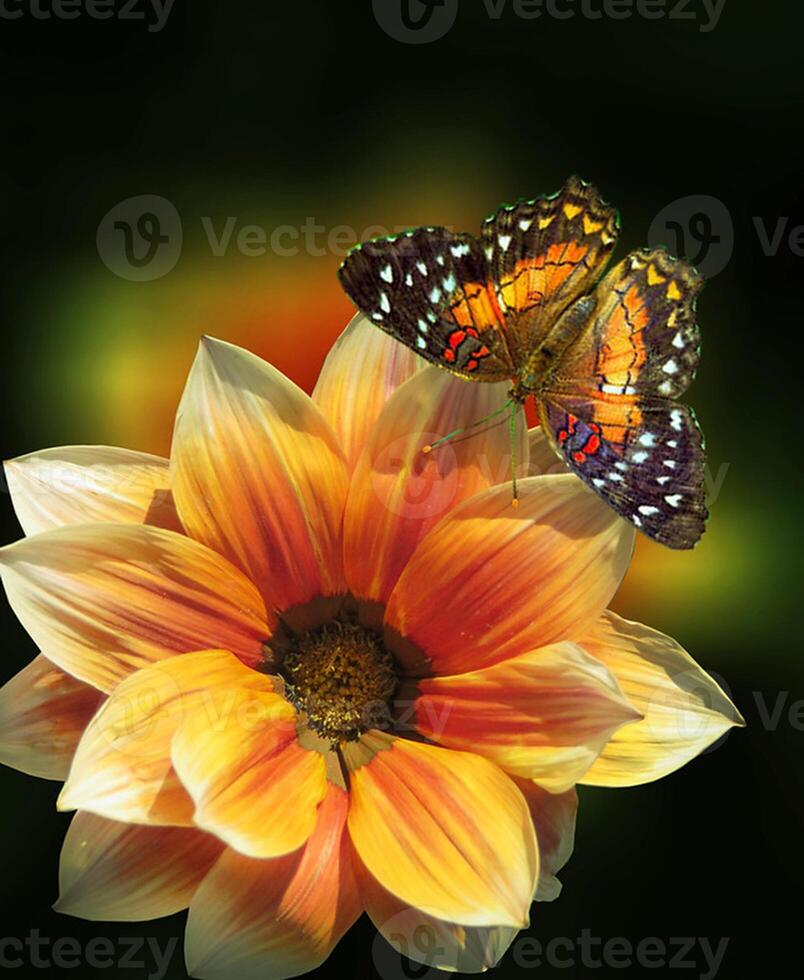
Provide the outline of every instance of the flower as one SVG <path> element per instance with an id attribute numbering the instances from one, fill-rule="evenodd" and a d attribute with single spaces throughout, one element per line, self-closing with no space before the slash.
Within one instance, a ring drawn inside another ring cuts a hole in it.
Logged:
<path id="1" fill-rule="evenodd" d="M 555 874 L 571 854 L 579 782 L 620 787 L 658 778 L 680 767 L 742 719 L 726 696 L 673 640 L 605 610 L 630 562 L 634 531 L 570 474 L 525 477 L 516 512 L 510 506 L 508 430 L 492 426 L 425 457 L 422 445 L 496 408 L 505 386 L 467 384 L 418 360 L 358 317 L 331 351 L 311 399 L 261 359 L 221 341 L 203 341 L 178 411 L 171 461 L 121 449 L 72 447 L 31 454 L 6 464 L 12 499 L 27 538 L 0 550 L 0 569 L 11 606 L 43 652 L 0 691 L 0 758 L 17 769 L 65 782 L 58 807 L 76 811 L 62 851 L 58 910 L 91 919 L 145 920 L 190 907 L 185 946 L 189 972 L 202 978 L 298 976 L 320 964 L 363 910 L 397 949 L 439 967 L 478 972 L 496 963 L 528 917 L 532 899 L 554 899 L 560 887 Z M 519 456 L 541 459 L 545 441 L 521 426 Z M 420 948 L 422 927 L 438 941 Z"/>

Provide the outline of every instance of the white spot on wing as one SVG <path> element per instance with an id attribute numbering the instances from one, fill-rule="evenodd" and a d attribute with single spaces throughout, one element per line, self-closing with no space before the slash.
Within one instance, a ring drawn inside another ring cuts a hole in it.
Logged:
<path id="1" fill-rule="evenodd" d="M 683 417 L 680 410 L 674 409 L 670 415 L 671 425 L 674 430 L 679 431 L 683 428 Z"/>
<path id="2" fill-rule="evenodd" d="M 665 496 L 665 501 L 673 507 L 676 508 L 679 506 L 682 499 L 682 494 L 673 494 Z"/>
<path id="3" fill-rule="evenodd" d="M 646 432 L 639 436 L 639 443 L 644 446 L 649 447 L 655 446 L 655 437 L 652 433 Z"/>
<path id="4" fill-rule="evenodd" d="M 512 240 L 512 236 L 508 235 L 501 235 L 498 240 L 500 247 L 503 251 L 507 251 L 510 245 Z"/>
<path id="5" fill-rule="evenodd" d="M 391 311 L 391 307 L 390 302 L 386 293 L 382 292 L 379 297 L 380 301 L 380 307 L 385 313 L 389 313 Z"/>
<path id="6" fill-rule="evenodd" d="M 392 265 L 389 263 L 381 270 L 380 275 L 382 279 L 388 283 L 392 283 L 394 278 Z"/>
<path id="7" fill-rule="evenodd" d="M 641 505 L 638 509 L 641 514 L 645 516 L 651 516 L 655 514 L 659 513 L 659 508 L 651 505 Z"/>
<path id="8" fill-rule="evenodd" d="M 663 365 L 663 370 L 666 374 L 673 375 L 678 372 L 678 366 L 674 359 L 671 359 Z"/>

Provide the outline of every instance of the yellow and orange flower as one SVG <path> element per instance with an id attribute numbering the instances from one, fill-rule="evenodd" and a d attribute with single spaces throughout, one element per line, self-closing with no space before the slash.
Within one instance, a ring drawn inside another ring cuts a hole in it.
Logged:
<path id="1" fill-rule="evenodd" d="M 0 759 L 24 771 L 65 782 L 58 807 L 76 811 L 62 851 L 58 910 L 91 919 L 147 920 L 189 907 L 185 957 L 193 976 L 284 978 L 318 966 L 363 910 L 396 948 L 423 959 L 413 936 L 430 929 L 429 964 L 478 972 L 496 963 L 528 919 L 531 902 L 558 894 L 556 874 L 571 853 L 579 783 L 620 787 L 657 779 L 684 764 L 742 719 L 727 697 L 672 639 L 605 611 L 630 562 L 634 532 L 570 474 L 525 477 L 520 483 L 520 507 L 510 508 L 508 429 L 494 426 L 425 457 L 422 445 L 485 414 L 502 402 L 506 386 L 471 385 L 431 368 L 358 317 L 331 351 L 311 398 L 257 356 L 217 340 L 203 341 L 178 412 L 171 461 L 118 448 L 70 447 L 35 453 L 6 464 L 12 499 L 27 538 L 0 550 L 0 568 L 11 606 L 43 652 L 0 691 Z M 538 432 L 527 434 L 522 419 L 520 457 L 540 459 L 546 448 Z"/>

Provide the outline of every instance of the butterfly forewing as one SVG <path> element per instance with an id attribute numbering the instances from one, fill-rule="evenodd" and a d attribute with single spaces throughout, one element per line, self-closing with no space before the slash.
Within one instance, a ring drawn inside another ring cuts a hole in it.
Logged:
<path id="1" fill-rule="evenodd" d="M 618 233 L 617 211 L 603 202 L 596 189 L 573 176 L 558 194 L 498 209 L 483 225 L 481 238 L 499 305 L 505 316 L 510 348 L 517 367 L 521 368 L 529 356 L 545 339 L 552 325 L 570 304 L 594 285 L 615 245 Z"/>
<path id="2" fill-rule="evenodd" d="M 352 251 L 340 269 L 340 280 L 349 297 L 376 325 L 429 361 L 470 380 L 499 381 L 511 378 L 515 371 L 505 342 L 503 318 L 494 293 L 488 282 L 487 263 L 477 240 L 471 235 L 454 233 L 442 228 L 421 228 L 403 235 L 370 241 Z"/>

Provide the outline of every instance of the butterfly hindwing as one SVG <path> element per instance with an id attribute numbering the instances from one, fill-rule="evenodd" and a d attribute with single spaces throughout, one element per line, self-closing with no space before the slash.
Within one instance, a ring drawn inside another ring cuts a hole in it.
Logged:
<path id="1" fill-rule="evenodd" d="M 504 340 L 504 322 L 493 291 L 488 284 L 487 263 L 477 240 L 471 235 L 453 233 L 443 228 L 420 228 L 402 235 L 367 242 L 352 251 L 342 265 L 339 275 L 343 288 L 359 309 L 379 327 L 429 361 L 470 380 L 497 381 L 509 379 L 515 371 Z"/>
<path id="2" fill-rule="evenodd" d="M 595 188 L 573 176 L 558 194 L 498 209 L 483 225 L 481 238 L 499 305 L 505 316 L 510 348 L 517 366 L 521 367 L 531 352 L 541 343 L 560 314 L 576 299 L 591 288 L 602 271 L 617 240 L 619 223 L 616 210 L 603 202 Z"/>

